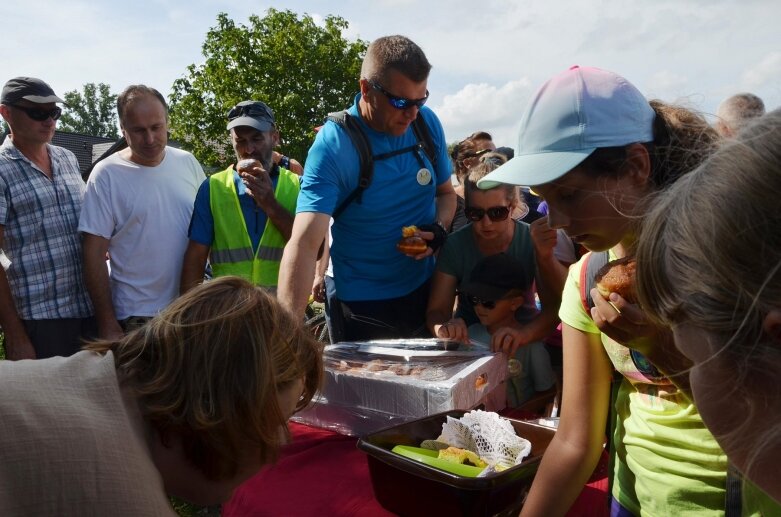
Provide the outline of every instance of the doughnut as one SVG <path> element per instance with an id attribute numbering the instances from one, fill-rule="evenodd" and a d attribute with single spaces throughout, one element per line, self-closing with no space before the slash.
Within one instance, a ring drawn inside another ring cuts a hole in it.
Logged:
<path id="1" fill-rule="evenodd" d="M 256 167 L 261 167 L 261 163 L 256 159 L 250 159 L 243 159 L 238 162 L 236 166 L 238 172 L 250 171 Z"/>
<path id="2" fill-rule="evenodd" d="M 428 247 L 426 241 L 419 237 L 406 237 L 397 243 L 397 249 L 403 253 L 409 255 L 417 255 L 425 252 Z"/>
<path id="3" fill-rule="evenodd" d="M 636 303 L 635 280 L 636 263 L 634 257 L 625 257 L 620 259 L 614 260 L 609 262 L 598 271 L 595 279 L 597 288 L 602 296 L 606 298 L 613 292 L 618 294 L 630 303 Z"/>
<path id="4" fill-rule="evenodd" d="M 425 252 L 428 247 L 427 242 L 421 238 L 414 235 L 419 229 L 415 226 L 402 227 L 402 239 L 397 244 L 397 249 L 401 252 L 408 255 L 417 255 Z"/>

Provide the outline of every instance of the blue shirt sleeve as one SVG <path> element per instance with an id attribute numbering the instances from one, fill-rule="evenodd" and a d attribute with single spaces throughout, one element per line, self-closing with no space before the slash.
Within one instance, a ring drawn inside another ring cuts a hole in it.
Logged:
<path id="1" fill-rule="evenodd" d="M 315 212 L 331 214 L 355 187 L 358 182 L 359 161 L 357 152 L 354 148 L 348 135 L 341 131 L 335 123 L 327 122 L 318 133 L 314 142 L 308 153 L 296 208 L 296 213 L 307 212 Z M 347 179 L 350 172 L 352 177 Z"/>
<path id="2" fill-rule="evenodd" d="M 191 218 L 190 226 L 188 232 L 189 239 L 205 246 L 211 246 L 214 239 L 214 222 L 211 211 L 210 200 L 209 180 L 208 178 L 202 182 L 198 190 L 194 204 L 194 209 Z"/>

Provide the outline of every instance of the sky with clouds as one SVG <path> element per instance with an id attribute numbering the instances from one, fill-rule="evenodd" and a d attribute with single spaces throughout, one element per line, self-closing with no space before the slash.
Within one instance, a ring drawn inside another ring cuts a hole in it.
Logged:
<path id="1" fill-rule="evenodd" d="M 246 23 L 250 14 L 263 15 L 269 7 L 310 14 L 317 21 L 330 14 L 340 16 L 350 23 L 346 37 L 368 40 L 387 34 L 405 34 L 421 46 L 434 66 L 429 80 L 430 104 L 442 120 L 448 141 L 456 141 L 479 129 L 491 132 L 498 145 L 516 146 L 517 124 L 531 94 L 545 79 L 574 64 L 602 67 L 624 75 L 648 97 L 683 103 L 708 115 L 714 113 L 721 99 L 740 91 L 750 91 L 763 98 L 769 110 L 781 105 L 781 38 L 778 34 L 781 4 L 778 0 L 660 0 L 648 1 L 592 0 L 570 1 L 542 0 L 409 0 L 333 1 L 293 0 L 283 3 L 242 0 L 136 0 L 132 2 L 93 0 L 37 0 L 34 5 L 16 0 L 5 0 L 0 3 L 0 82 L 21 74 L 39 77 L 50 83 L 58 94 L 80 88 L 86 82 L 107 82 L 115 93 L 130 83 L 146 83 L 168 93 L 174 80 L 183 75 L 188 65 L 202 61 L 201 48 L 207 30 L 216 24 L 217 13 L 225 12 L 238 23 Z"/>

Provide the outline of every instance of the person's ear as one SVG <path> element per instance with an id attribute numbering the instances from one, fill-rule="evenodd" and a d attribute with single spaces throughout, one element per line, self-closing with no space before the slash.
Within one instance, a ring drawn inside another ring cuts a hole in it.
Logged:
<path id="1" fill-rule="evenodd" d="M 772 339 L 781 344 L 781 309 L 772 309 L 764 318 L 762 324 L 764 332 Z"/>
<path id="2" fill-rule="evenodd" d="M 519 295 L 511 298 L 511 307 L 513 311 L 515 311 L 519 308 L 523 306 L 525 300 L 523 296 Z"/>
<path id="3" fill-rule="evenodd" d="M 368 94 L 371 89 L 371 87 L 367 79 L 363 78 L 359 81 L 360 92 L 362 97 L 362 98 L 367 99 Z"/>
<path id="4" fill-rule="evenodd" d="M 651 175 L 651 163 L 650 156 L 646 147 L 639 143 L 634 143 L 626 146 L 626 160 L 622 166 L 626 174 L 630 176 L 638 186 L 644 186 L 649 183 Z"/>

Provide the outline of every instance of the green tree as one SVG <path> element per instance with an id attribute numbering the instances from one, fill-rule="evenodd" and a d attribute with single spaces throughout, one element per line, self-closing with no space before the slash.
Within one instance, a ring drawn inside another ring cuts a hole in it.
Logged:
<path id="1" fill-rule="evenodd" d="M 340 17 L 328 16 L 321 27 L 308 15 L 299 16 L 290 10 L 280 11 L 270 8 L 264 17 L 250 16 L 248 25 L 237 24 L 224 13 L 218 14 L 217 25 L 208 31 L 202 50 L 205 62 L 188 66 L 185 76 L 174 82 L 170 99 L 172 136 L 183 143 L 205 166 L 224 166 L 231 161 L 233 153 L 226 128 L 226 114 L 232 106 L 243 100 L 262 100 L 274 110 L 284 153 L 303 162 L 314 137 L 314 127 L 321 125 L 327 113 L 349 106 L 357 90 L 361 64 L 368 43 L 359 39 L 353 42 L 347 41 L 342 34 L 349 24 Z"/>
<path id="2" fill-rule="evenodd" d="M 96 84 L 88 83 L 83 86 L 83 94 L 75 90 L 64 93 L 64 99 L 67 105 L 59 122 L 58 129 L 67 132 L 79 133 L 110 138 L 118 138 L 116 106 L 116 95 L 111 93 L 108 85 L 103 83 Z"/>

